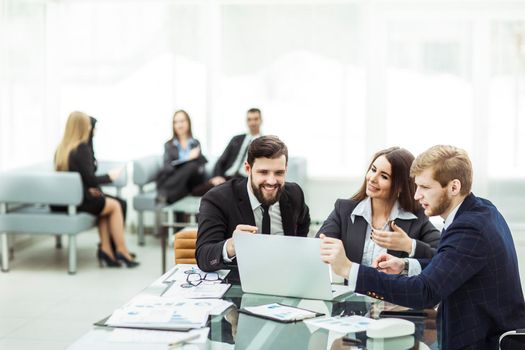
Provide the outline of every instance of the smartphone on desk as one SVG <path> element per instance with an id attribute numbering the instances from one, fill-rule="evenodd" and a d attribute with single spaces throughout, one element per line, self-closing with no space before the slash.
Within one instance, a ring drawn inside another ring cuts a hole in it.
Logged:
<path id="1" fill-rule="evenodd" d="M 425 318 L 429 315 L 423 310 L 420 310 L 409 309 L 405 310 L 384 310 L 380 312 L 379 317 L 382 318 L 394 317 L 403 318 L 411 318 L 415 317 L 420 318 Z"/>

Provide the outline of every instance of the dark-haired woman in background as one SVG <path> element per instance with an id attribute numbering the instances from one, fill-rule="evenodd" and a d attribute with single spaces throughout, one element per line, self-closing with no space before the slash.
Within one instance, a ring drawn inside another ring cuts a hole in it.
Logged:
<path id="1" fill-rule="evenodd" d="M 338 199 L 333 210 L 320 229 L 317 236 L 324 235 L 342 240 L 346 255 L 351 261 L 359 262 L 370 267 L 375 257 L 384 252 L 400 257 L 431 258 L 434 254 L 440 239 L 440 234 L 424 214 L 423 210 L 414 198 L 415 184 L 410 175 L 410 167 L 415 157 L 407 150 L 397 147 L 393 147 L 381 151 L 375 154 L 371 163 L 360 190 L 350 199 Z"/>
<path id="2" fill-rule="evenodd" d="M 194 189 L 205 182 L 204 165 L 207 161 L 201 152 L 200 144 L 198 140 L 193 138 L 190 116 L 183 110 L 177 110 L 173 116 L 173 137 L 165 143 L 164 147 L 163 168 L 159 173 L 156 180 L 157 188 L 157 202 L 162 204 L 175 202 L 189 194 Z"/>

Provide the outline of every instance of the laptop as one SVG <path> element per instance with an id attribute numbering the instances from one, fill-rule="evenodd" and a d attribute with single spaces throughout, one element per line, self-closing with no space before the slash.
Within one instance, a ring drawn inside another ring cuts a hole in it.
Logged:
<path id="1" fill-rule="evenodd" d="M 347 286 L 331 284 L 331 275 L 329 265 L 322 262 L 320 258 L 320 239 L 290 236 L 254 234 L 235 232 L 234 239 L 239 275 L 243 292 L 248 293 L 265 294 L 309 299 L 332 300 L 352 292 Z"/>

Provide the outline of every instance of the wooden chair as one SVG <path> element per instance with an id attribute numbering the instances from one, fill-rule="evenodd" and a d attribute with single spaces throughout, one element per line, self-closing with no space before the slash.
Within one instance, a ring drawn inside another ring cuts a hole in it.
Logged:
<path id="1" fill-rule="evenodd" d="M 175 264 L 196 264 L 195 253 L 197 234 L 197 229 L 184 229 L 175 234 L 174 247 Z"/>

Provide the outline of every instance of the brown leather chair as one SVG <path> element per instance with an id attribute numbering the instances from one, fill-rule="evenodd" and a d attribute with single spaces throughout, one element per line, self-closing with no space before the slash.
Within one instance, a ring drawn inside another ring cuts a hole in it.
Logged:
<path id="1" fill-rule="evenodd" d="M 197 233 L 197 229 L 185 229 L 178 232 L 174 235 L 174 248 L 175 264 L 196 264 L 195 253 Z"/>

